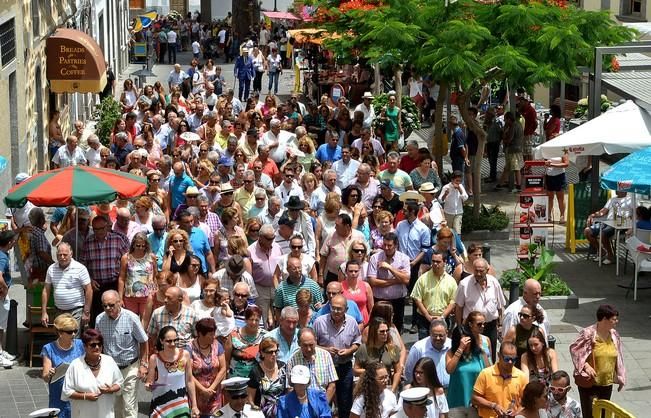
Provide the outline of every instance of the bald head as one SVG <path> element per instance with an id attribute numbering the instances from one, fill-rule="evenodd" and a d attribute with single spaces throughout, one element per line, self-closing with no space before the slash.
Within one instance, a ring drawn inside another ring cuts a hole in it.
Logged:
<path id="1" fill-rule="evenodd" d="M 535 307 L 538 303 L 542 295 L 540 283 L 534 279 L 527 279 L 524 284 L 523 294 L 523 298 L 528 305 Z"/>
<path id="2" fill-rule="evenodd" d="M 342 287 L 341 283 L 337 281 L 333 281 L 328 284 L 326 289 L 326 293 L 329 300 L 332 301 L 333 297 L 342 293 Z"/>

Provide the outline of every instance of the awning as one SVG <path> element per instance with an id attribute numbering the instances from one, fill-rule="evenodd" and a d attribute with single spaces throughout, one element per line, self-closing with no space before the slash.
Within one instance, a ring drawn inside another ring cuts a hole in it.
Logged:
<path id="1" fill-rule="evenodd" d="M 47 65 L 47 77 L 50 83 L 50 91 L 57 93 L 100 93 L 107 84 L 105 60 L 101 49 L 94 39 L 85 33 L 74 29 L 57 29 L 55 33 L 48 38 L 46 43 Z"/>
<path id="2" fill-rule="evenodd" d="M 608 90 L 613 92 L 626 99 L 632 100 L 638 105 L 651 112 L 651 79 L 651 72 L 638 72 L 628 71 L 630 72 L 606 73 L 602 74 L 602 84 Z"/>
<path id="3" fill-rule="evenodd" d="M 301 20 L 300 18 L 289 12 L 280 12 L 268 11 L 264 11 L 262 14 L 271 19 L 276 19 L 295 20 Z"/>

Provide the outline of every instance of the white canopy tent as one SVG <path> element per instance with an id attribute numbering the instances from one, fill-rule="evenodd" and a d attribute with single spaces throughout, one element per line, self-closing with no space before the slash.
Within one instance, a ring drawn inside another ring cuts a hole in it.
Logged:
<path id="1" fill-rule="evenodd" d="M 651 114 L 633 102 L 629 100 L 599 116 L 535 148 L 535 158 L 550 158 L 562 156 L 564 150 L 567 149 L 571 160 L 575 160 L 579 156 L 590 156 L 606 154 L 629 153 L 651 146 Z"/>

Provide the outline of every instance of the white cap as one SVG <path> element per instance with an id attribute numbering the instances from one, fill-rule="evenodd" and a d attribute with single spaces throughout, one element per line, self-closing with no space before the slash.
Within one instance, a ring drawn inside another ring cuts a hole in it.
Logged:
<path id="1" fill-rule="evenodd" d="M 431 399 L 429 399 L 429 388 L 421 387 L 416 387 L 401 391 L 400 396 L 403 401 L 409 403 L 413 405 L 420 405 L 424 406 L 432 403 Z"/>
<path id="2" fill-rule="evenodd" d="M 310 371 L 306 366 L 302 365 L 297 365 L 292 368 L 291 373 L 291 383 L 298 384 L 308 384 L 310 380 Z"/>
<path id="3" fill-rule="evenodd" d="M 32 418 L 43 417 L 53 417 L 58 416 L 59 412 L 60 414 L 60 409 L 56 408 L 44 408 L 33 412 L 28 415 L 28 416 Z"/>
<path id="4" fill-rule="evenodd" d="M 15 178 L 15 184 L 19 184 L 27 180 L 31 177 L 29 174 L 22 172 L 20 173 L 18 173 Z"/>

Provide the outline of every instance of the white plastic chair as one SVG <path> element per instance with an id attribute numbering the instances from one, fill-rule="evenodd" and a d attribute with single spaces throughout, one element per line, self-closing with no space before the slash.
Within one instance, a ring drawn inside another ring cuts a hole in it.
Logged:
<path id="1" fill-rule="evenodd" d="M 626 246 L 631 255 L 633 261 L 635 265 L 635 269 L 633 282 L 634 300 L 637 300 L 637 294 L 638 276 L 640 271 L 651 272 L 651 244 L 648 243 L 651 241 L 651 231 L 643 231 L 647 234 L 637 234 L 626 241 Z M 641 236 L 647 240 L 642 241 L 639 236 Z"/>

